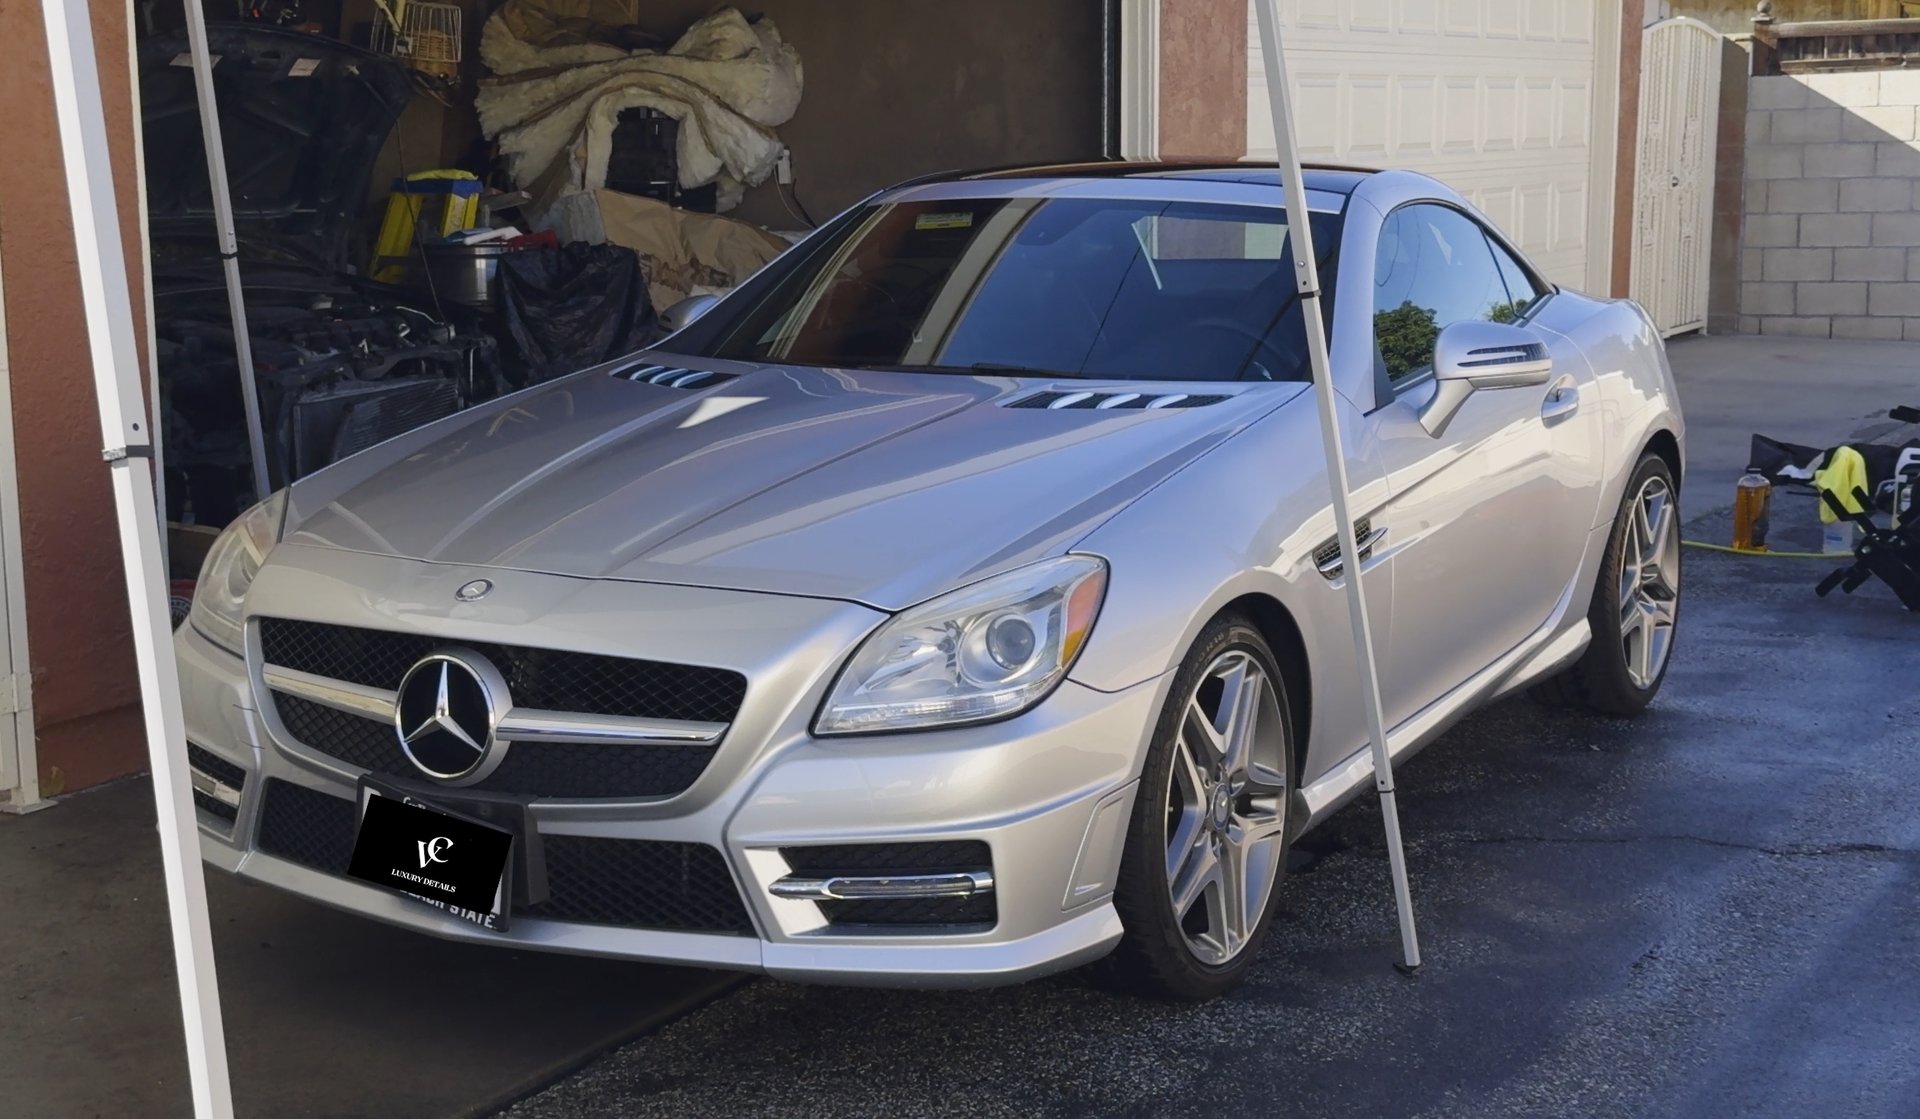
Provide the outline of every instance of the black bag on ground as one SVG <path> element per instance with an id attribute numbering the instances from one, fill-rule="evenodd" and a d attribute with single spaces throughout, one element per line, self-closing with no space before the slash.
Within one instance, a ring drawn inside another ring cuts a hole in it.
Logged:
<path id="1" fill-rule="evenodd" d="M 545 247 L 509 253 L 499 258 L 498 286 L 507 378 L 518 387 L 550 380 L 643 348 L 650 337 L 656 319 L 640 258 L 632 250 L 616 245 L 575 242 L 557 248 Z"/>

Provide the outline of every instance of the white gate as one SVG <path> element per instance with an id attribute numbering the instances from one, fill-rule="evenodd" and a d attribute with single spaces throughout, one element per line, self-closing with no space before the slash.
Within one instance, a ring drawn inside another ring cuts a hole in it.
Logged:
<path id="1" fill-rule="evenodd" d="M 1706 326 L 1721 65 L 1722 37 L 1708 26 L 1693 19 L 1675 17 L 1645 29 L 1630 289 L 1633 297 L 1647 309 L 1664 337 Z"/>
<path id="2" fill-rule="evenodd" d="M 9 364 L 7 354 L 4 292 L 0 289 L 0 812 L 27 812 L 48 804 L 40 798 L 27 656 L 20 544 L 21 537 L 15 464 Z"/>

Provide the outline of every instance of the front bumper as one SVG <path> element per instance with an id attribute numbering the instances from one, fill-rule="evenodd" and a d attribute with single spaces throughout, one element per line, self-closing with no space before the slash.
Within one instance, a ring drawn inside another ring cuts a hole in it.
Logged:
<path id="1" fill-rule="evenodd" d="M 737 662 L 750 680 L 747 702 L 710 770 L 681 795 L 651 801 L 535 800 L 527 815 L 538 835 L 706 844 L 720 851 L 750 918 L 751 932 L 732 935 L 514 916 L 506 933 L 492 932 L 417 901 L 260 850 L 261 812 L 268 781 L 283 782 L 350 802 L 359 773 L 290 739 L 258 689 L 258 664 L 249 665 L 184 626 L 177 638 L 188 740 L 201 751 L 244 772 L 238 806 L 199 812 L 204 859 L 211 865 L 339 908 L 445 938 L 539 950 L 759 971 L 787 978 L 849 984 L 960 986 L 1013 982 L 1084 963 L 1108 951 L 1122 930 L 1110 901 L 1138 768 L 1152 722 L 1155 683 L 1107 694 L 1070 682 L 1031 712 L 995 725 L 895 736 L 816 740 L 805 729 L 839 657 L 799 669 L 759 672 L 748 655 Z M 772 884 L 793 873 L 782 848 L 828 844 L 960 842 L 983 841 L 991 851 L 997 921 L 985 929 L 853 930 L 830 923 L 814 901 L 775 897 Z M 684 611 L 688 591 L 555 580 L 567 584 L 568 609 L 535 621 L 517 612 L 509 622 L 527 644 L 574 645 L 550 623 L 558 617 L 627 631 L 655 594 L 670 594 Z M 806 628 L 850 648 L 877 617 L 857 607 L 816 602 Z M 448 640 L 498 641 L 504 630 L 479 618 L 400 619 Z M 696 596 L 721 611 L 746 608 L 736 592 L 699 591 Z M 473 569 L 444 568 L 430 574 L 454 585 L 476 576 Z M 272 594 L 299 596 L 308 580 L 281 578 Z M 576 633 L 582 647 L 606 648 L 602 635 Z M 786 682 L 784 691 L 761 686 L 764 679 Z M 516 585 L 546 579 L 515 575 Z"/>

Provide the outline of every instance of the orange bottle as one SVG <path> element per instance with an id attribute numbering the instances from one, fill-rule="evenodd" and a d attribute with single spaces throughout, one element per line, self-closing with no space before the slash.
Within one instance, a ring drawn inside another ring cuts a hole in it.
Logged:
<path id="1" fill-rule="evenodd" d="M 1737 483 L 1732 546 L 1740 551 L 1766 552 L 1770 517 L 1771 484 L 1766 477 L 1751 468 Z"/>

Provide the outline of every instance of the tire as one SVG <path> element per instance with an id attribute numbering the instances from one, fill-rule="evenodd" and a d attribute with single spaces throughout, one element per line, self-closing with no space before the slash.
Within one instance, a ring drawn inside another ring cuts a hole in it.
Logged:
<path id="1" fill-rule="evenodd" d="M 1237 986 L 1255 959 L 1271 921 L 1289 847 L 1290 801 L 1294 783 L 1294 736 L 1285 682 L 1272 651 L 1257 629 L 1240 616 L 1222 615 L 1202 632 L 1179 669 L 1149 748 L 1119 871 L 1114 903 L 1126 930 L 1113 954 L 1095 966 L 1096 979 L 1109 988 L 1160 999 L 1196 1002 L 1216 997 Z M 1229 695 L 1246 695 L 1253 722 L 1235 723 Z M 1186 904 L 1175 903 L 1174 885 L 1181 886 Z M 1244 884 L 1239 892 L 1226 888 L 1229 880 Z"/>
<path id="2" fill-rule="evenodd" d="M 1610 535 L 1588 616 L 1593 638 L 1582 658 L 1541 686 L 1544 699 L 1610 716 L 1629 717 L 1641 714 L 1659 692 L 1671 661 L 1680 612 L 1682 547 L 1675 485 L 1670 468 L 1659 456 L 1648 452 L 1641 458 L 1627 486 Z"/>

